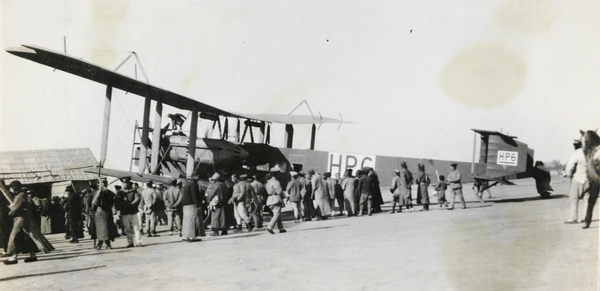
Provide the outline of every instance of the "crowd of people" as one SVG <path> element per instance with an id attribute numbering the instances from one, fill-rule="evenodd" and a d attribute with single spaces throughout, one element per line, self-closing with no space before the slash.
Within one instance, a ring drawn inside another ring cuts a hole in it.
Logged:
<path id="1" fill-rule="evenodd" d="M 5 264 L 17 263 L 17 253 L 31 250 L 31 257 L 25 262 L 34 261 L 37 247 L 17 238 L 19 232 L 28 232 L 28 221 L 34 222 L 43 234 L 63 232 L 70 243 L 78 243 L 86 231 L 94 242 L 93 247 L 98 250 L 111 248 L 111 241 L 120 236 L 127 236 L 127 248 L 142 245 L 142 235 L 146 234 L 149 238 L 159 236 L 156 230 L 157 224 L 166 224 L 170 235 L 179 235 L 184 242 L 200 241 L 207 229 L 211 231 L 210 236 L 220 236 L 243 231 L 244 227 L 249 232 L 256 228 L 264 228 L 264 212 L 270 213 L 271 218 L 265 229 L 272 234 L 285 232 L 281 217 L 281 210 L 288 204 L 292 207 L 295 223 L 314 220 L 324 220 L 334 216 L 363 216 L 382 211 L 383 200 L 379 178 L 373 168 L 367 167 L 355 172 L 351 169 L 346 170 L 341 178 L 338 173 L 333 178 L 331 173 L 318 173 L 314 171 L 282 173 L 278 168 L 260 178 L 256 173 L 239 173 L 233 174 L 213 173 L 206 188 L 195 176 L 190 179 L 174 179 L 167 185 L 148 181 L 143 189 L 129 178 L 121 179 L 111 190 L 105 177 L 78 194 L 72 186 L 67 186 L 65 198 L 41 198 L 30 191 L 24 191 L 18 181 L 13 181 L 9 187 L 20 203 L 11 205 L 4 197 L 0 202 L 0 247 L 4 248 L 3 256 L 11 257 Z M 413 211 L 412 185 L 416 186 L 416 203 L 422 205 L 422 210 L 429 210 L 430 199 L 428 191 L 431 181 L 422 164 L 418 164 L 418 173 L 414 176 L 408 169 L 406 163 L 402 161 L 400 169 L 395 170 L 396 176 L 392 179 L 390 190 L 393 196 L 392 212 Z M 456 168 L 456 164 L 452 164 L 448 178 L 440 176 L 434 188 L 441 208 L 454 209 L 454 198 L 449 204 L 444 197 L 447 188 L 461 200 L 462 208 L 466 208 L 462 192 L 461 174 Z"/>

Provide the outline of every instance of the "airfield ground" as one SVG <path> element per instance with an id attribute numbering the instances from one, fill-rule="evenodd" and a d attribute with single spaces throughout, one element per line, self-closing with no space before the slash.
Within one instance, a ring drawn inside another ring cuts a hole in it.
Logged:
<path id="1" fill-rule="evenodd" d="M 39 256 L 39 261 L 8 266 L 0 264 L 0 290 L 334 290 L 598 290 L 599 221 L 596 213 L 590 229 L 582 230 L 582 224 L 564 224 L 568 203 L 568 185 L 559 178 L 552 182 L 556 191 L 551 199 L 543 200 L 536 194 L 533 180 L 518 180 L 519 186 L 501 186 L 492 188 L 493 199 L 483 204 L 476 202 L 471 188 L 465 188 L 468 209 L 442 210 L 434 204 L 428 212 L 389 214 L 389 191 L 384 191 L 385 212 L 358 218 L 340 218 L 294 224 L 289 213 L 285 215 L 287 233 L 271 235 L 263 229 L 241 234 L 204 238 L 202 242 L 181 242 L 178 236 L 169 236 L 164 226 L 159 227 L 161 237 L 143 239 L 143 248 L 126 248 L 126 238 L 115 239 L 112 250 L 93 251 L 91 240 L 85 239 L 79 244 L 70 244 L 60 235 L 48 235 L 57 251 Z"/>

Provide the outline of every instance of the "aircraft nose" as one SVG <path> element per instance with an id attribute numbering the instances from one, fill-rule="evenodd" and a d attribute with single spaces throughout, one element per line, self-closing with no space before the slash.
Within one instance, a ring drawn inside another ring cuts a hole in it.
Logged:
<path id="1" fill-rule="evenodd" d="M 249 157 L 249 153 L 240 147 L 239 146 L 235 146 L 232 151 L 234 158 L 241 160 L 244 160 L 248 158 Z"/>

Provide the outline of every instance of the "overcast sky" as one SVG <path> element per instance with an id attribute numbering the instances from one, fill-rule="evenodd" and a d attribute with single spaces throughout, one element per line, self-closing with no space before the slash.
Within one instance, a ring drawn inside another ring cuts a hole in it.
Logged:
<path id="1" fill-rule="evenodd" d="M 540 160 L 567 159 L 579 129 L 594 129 L 600 126 L 597 112 L 600 107 L 600 1 L 242 1 L 124 1 L 2 1 L 0 41 L 2 49 L 23 44 L 33 44 L 59 51 L 64 51 L 63 36 L 68 54 L 114 69 L 132 50 L 137 53 L 152 84 L 226 110 L 251 113 L 288 113 L 303 100 L 307 100 L 315 114 L 347 119 L 358 123 L 341 126 L 325 125 L 318 130 L 316 149 L 329 151 L 465 161 L 472 159 L 473 128 L 508 132 L 535 149 L 535 158 Z M 0 150 L 90 147 L 97 159 L 99 155 L 105 86 L 15 56 L 2 51 L 0 55 Z M 116 90 L 113 99 L 107 166 L 127 170 L 135 120 L 142 120 L 143 98 Z M 310 127 L 296 126 L 295 148 L 309 148 Z M 276 145 L 283 145 L 282 129 L 275 129 L 272 139 Z M 119 71 L 134 76 L 134 63 L 131 59 Z M 181 112 L 167 106 L 166 113 Z M 309 114 L 303 106 L 296 113 Z"/>

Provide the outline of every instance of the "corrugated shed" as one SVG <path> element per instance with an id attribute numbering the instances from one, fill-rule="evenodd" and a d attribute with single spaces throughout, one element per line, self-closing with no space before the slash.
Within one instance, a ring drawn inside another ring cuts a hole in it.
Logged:
<path id="1" fill-rule="evenodd" d="M 75 148 L 73 149 L 58 149 L 0 152 L 0 178 L 7 181 L 14 180 L 18 180 L 25 184 L 49 183 L 65 181 L 80 180 L 92 180 L 96 179 L 96 175 L 82 171 L 84 168 L 96 166 L 97 162 L 89 148 Z"/>

